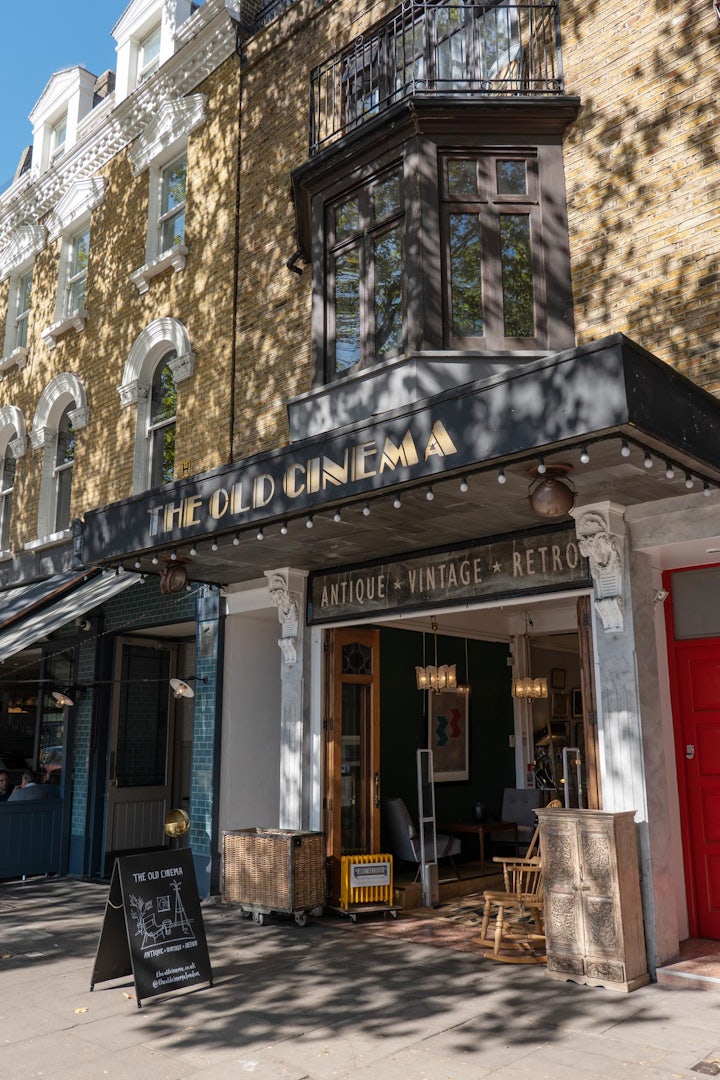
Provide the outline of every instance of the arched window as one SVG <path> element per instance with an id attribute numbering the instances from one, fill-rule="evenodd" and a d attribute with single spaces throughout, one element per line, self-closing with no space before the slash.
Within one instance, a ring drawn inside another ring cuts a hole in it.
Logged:
<path id="1" fill-rule="evenodd" d="M 54 526 L 51 531 L 56 532 L 68 528 L 70 524 L 70 508 L 72 485 L 72 472 L 75 455 L 75 433 L 71 418 L 72 409 L 69 405 L 64 411 L 58 423 L 55 458 L 55 463 L 53 472 L 55 504 L 54 513 Z"/>
<path id="2" fill-rule="evenodd" d="M 148 451 L 148 486 L 152 488 L 172 481 L 174 477 L 175 451 L 175 436 L 177 401 L 177 386 L 169 360 L 175 359 L 173 352 L 158 363 L 153 376 L 150 398 L 150 412 L 147 436 L 149 444 Z"/>
<path id="3" fill-rule="evenodd" d="M 12 509 L 12 501 L 14 485 L 16 461 L 9 444 L 5 451 L 2 463 L 2 472 L 0 478 L 0 552 L 9 550 L 10 524 Z"/>
<path id="4" fill-rule="evenodd" d="M 0 408 L 0 552 L 6 555 L 10 550 L 10 530 L 12 514 L 17 460 L 25 454 L 27 441 L 25 423 L 23 415 L 17 407 L 7 405 Z"/>
<path id="5" fill-rule="evenodd" d="M 54 541 L 66 534 L 70 527 L 73 468 L 75 460 L 76 432 L 86 426 L 88 419 L 85 390 L 77 375 L 64 373 L 55 377 L 40 397 L 33 421 L 30 439 L 33 448 L 43 450 L 38 515 L 38 539 L 35 543 Z"/>
<path id="6" fill-rule="evenodd" d="M 136 494 L 172 481 L 174 477 L 176 424 L 178 412 L 178 385 L 193 374 L 195 357 L 191 350 L 187 328 L 178 320 L 166 317 L 154 320 L 138 336 L 132 346 L 125 365 L 122 384 L 119 390 L 122 407 L 136 406 L 137 413 L 132 493 Z"/>

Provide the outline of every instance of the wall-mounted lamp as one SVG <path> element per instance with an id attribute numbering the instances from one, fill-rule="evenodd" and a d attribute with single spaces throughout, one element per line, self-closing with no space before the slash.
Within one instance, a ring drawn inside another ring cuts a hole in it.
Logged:
<path id="1" fill-rule="evenodd" d="M 64 689 L 51 691 L 51 696 L 60 707 L 71 707 L 75 705 L 75 701 L 78 691 L 106 685 L 119 685 L 131 683 L 150 683 L 165 682 L 163 678 L 157 679 L 115 680 L 99 680 L 87 683 L 80 683 Z M 207 682 L 207 677 L 190 675 L 183 679 L 173 678 L 169 680 L 169 684 L 175 698 L 185 697 L 190 698 L 194 697 L 194 692 L 189 683 L 193 681 Z"/>

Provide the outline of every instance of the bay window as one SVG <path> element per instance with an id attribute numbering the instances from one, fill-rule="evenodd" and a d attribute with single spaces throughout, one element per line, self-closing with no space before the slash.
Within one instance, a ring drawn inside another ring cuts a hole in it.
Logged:
<path id="1" fill-rule="evenodd" d="M 444 234 L 444 268 L 447 344 L 460 348 L 475 347 L 500 349 L 537 347 L 541 317 L 541 283 L 535 250 L 539 247 L 538 225 L 539 207 L 536 156 L 532 153 L 523 154 L 500 151 L 471 157 L 450 155 L 444 160 L 442 201 Z"/>

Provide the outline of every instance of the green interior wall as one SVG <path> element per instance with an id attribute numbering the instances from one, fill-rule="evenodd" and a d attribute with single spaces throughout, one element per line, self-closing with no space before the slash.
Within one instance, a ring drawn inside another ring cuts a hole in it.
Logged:
<path id="1" fill-rule="evenodd" d="M 513 733 L 513 712 L 510 688 L 511 671 L 506 662 L 509 653 L 508 644 L 468 640 L 468 680 L 471 686 L 469 705 L 469 779 L 465 781 L 435 783 L 437 821 L 471 821 L 474 804 L 484 802 L 490 815 L 500 817 L 503 788 L 515 786 L 515 751 L 510 747 L 509 738 Z M 422 635 L 417 632 L 380 628 L 380 739 L 382 794 L 384 798 L 403 797 L 413 819 L 417 819 L 416 749 L 427 747 L 427 694 L 416 689 L 415 666 L 422 663 Z M 458 682 L 465 681 L 465 638 L 438 636 L 438 662 L 457 665 Z"/>

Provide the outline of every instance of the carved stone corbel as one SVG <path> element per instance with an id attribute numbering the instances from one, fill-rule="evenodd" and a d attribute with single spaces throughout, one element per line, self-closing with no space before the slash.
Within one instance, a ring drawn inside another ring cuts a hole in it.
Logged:
<path id="1" fill-rule="evenodd" d="M 298 605 L 289 590 L 287 578 L 278 573 L 268 574 L 268 585 L 272 603 L 278 610 L 278 616 L 282 629 L 282 635 L 278 642 L 286 666 L 291 667 L 297 662 L 297 637 L 299 625 L 299 618 Z"/>
<path id="2" fill-rule="evenodd" d="M 605 632 L 619 632 L 624 630 L 623 596 L 623 565 L 622 552 L 624 535 L 623 509 L 606 503 L 590 507 L 581 507 L 571 511 L 575 521 L 580 553 L 588 559 L 595 592 L 594 606 Z"/>

